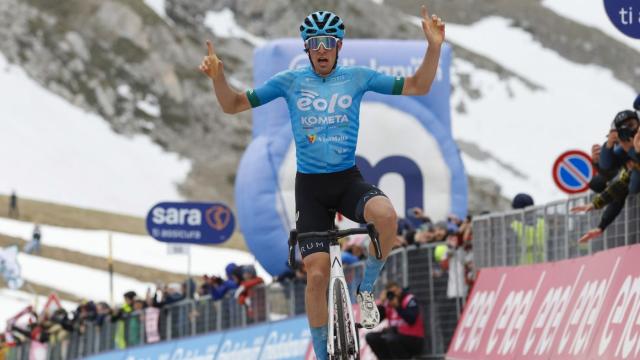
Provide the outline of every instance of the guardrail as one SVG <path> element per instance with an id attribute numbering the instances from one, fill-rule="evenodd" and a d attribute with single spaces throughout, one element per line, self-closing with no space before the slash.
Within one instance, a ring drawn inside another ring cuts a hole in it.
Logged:
<path id="1" fill-rule="evenodd" d="M 160 341 L 166 341 L 234 328 L 244 327 L 251 324 L 283 319 L 305 313 L 304 297 L 305 283 L 298 281 L 281 282 L 252 288 L 250 306 L 240 305 L 232 296 L 215 301 L 208 296 L 193 300 L 184 300 L 174 304 L 164 306 L 161 310 L 156 324 L 147 324 L 144 312 L 134 312 L 119 320 L 106 318 L 101 325 L 88 321 L 62 339 L 46 344 L 47 359 L 77 359 L 107 351 Z M 453 335 L 465 298 L 447 298 L 449 275 L 440 269 L 434 258 L 434 249 L 438 244 L 427 244 L 419 247 L 413 246 L 394 250 L 390 255 L 378 281 L 376 290 L 380 292 L 389 281 L 395 281 L 405 287 L 409 287 L 422 306 L 425 326 L 426 342 L 424 353 L 429 356 L 443 356 Z M 364 262 L 345 267 L 345 275 L 352 297 L 355 302 L 355 291 L 363 276 Z M 29 352 L 33 350 L 33 343 L 27 341 L 11 350 L 8 359 L 29 359 Z"/>
<path id="2" fill-rule="evenodd" d="M 547 205 L 530 207 L 525 209 L 480 216 L 473 219 L 473 229 L 474 261 L 478 267 L 508 266 L 547 262 L 589 255 L 602 250 L 634 244 L 640 242 L 640 201 L 638 196 L 629 196 L 625 206 L 614 222 L 608 227 L 603 235 L 585 244 L 578 244 L 577 240 L 589 230 L 598 226 L 603 210 L 594 211 L 584 214 L 570 214 L 571 208 L 591 202 L 593 194 L 572 197 L 567 200 L 553 202 Z"/>

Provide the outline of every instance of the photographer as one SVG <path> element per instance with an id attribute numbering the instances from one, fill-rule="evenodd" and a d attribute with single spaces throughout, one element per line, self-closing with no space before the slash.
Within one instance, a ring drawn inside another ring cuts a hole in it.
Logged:
<path id="1" fill-rule="evenodd" d="M 402 289 L 398 283 L 391 282 L 386 285 L 386 293 L 383 292 L 381 299 L 382 305 L 378 305 L 382 320 L 386 318 L 390 326 L 384 329 L 380 332 L 371 332 L 366 335 L 366 341 L 379 359 L 408 359 L 421 353 L 424 346 L 424 327 L 423 318 L 420 307 L 414 295 Z"/>
<path id="2" fill-rule="evenodd" d="M 215 276 L 211 279 L 210 286 L 211 284 L 210 293 L 211 297 L 215 300 L 219 300 L 225 297 L 228 292 L 233 293 L 239 286 L 241 281 L 241 277 L 242 269 L 234 263 L 230 263 L 224 268 L 228 279 L 224 280 L 219 277 Z"/>
<path id="3" fill-rule="evenodd" d="M 607 143 L 602 147 L 600 155 L 600 167 L 605 170 L 609 170 L 620 168 L 617 179 L 610 183 L 605 190 L 596 196 L 590 204 L 575 207 L 571 209 L 572 213 L 586 212 L 606 207 L 602 215 L 600 223 L 596 228 L 590 230 L 579 239 L 579 243 L 586 242 L 601 235 L 620 213 L 624 206 L 628 195 L 640 192 L 640 136 L 638 130 L 640 123 L 637 112 L 626 110 L 617 114 L 614 120 L 615 130 L 610 132 Z"/>

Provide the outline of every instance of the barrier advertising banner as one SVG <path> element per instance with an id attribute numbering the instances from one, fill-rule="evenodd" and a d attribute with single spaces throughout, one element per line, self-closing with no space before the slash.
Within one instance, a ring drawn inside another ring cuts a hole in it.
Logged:
<path id="1" fill-rule="evenodd" d="M 636 264 L 640 255 L 640 244 L 601 252 L 591 256 L 551 263 L 526 266 L 482 269 L 468 301 L 447 353 L 447 359 L 630 359 L 640 357 L 640 267 Z"/>
<path id="2" fill-rule="evenodd" d="M 306 317 L 299 316 L 294 318 L 280 321 L 260 324 L 243 328 L 191 337 L 148 345 L 140 346 L 118 351 L 107 352 L 89 357 L 94 360 L 165 360 L 169 359 L 178 360 L 194 359 L 227 360 L 276 360 L 303 360 L 311 342 Z"/>

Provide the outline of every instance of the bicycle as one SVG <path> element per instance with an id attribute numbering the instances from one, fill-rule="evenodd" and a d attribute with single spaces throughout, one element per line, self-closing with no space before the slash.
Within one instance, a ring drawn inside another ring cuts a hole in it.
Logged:
<path id="1" fill-rule="evenodd" d="M 329 317 L 327 349 L 330 359 L 345 360 L 359 359 L 359 339 L 357 329 L 362 328 L 361 324 L 356 324 L 346 281 L 343 272 L 339 239 L 350 235 L 361 234 L 368 234 L 374 246 L 376 258 L 381 259 L 382 255 L 377 232 L 373 224 L 367 224 L 365 228 L 358 228 L 342 230 L 333 229 L 328 231 L 318 232 L 308 232 L 298 234 L 296 230 L 291 230 L 289 238 L 289 250 L 288 265 L 293 268 L 295 261 L 295 249 L 298 239 L 303 240 L 309 238 L 327 238 L 330 242 L 330 277 L 328 291 L 328 313 Z"/>

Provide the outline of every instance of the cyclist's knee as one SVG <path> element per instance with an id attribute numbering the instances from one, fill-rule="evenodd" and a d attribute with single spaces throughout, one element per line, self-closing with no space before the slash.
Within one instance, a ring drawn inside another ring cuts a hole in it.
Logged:
<path id="1" fill-rule="evenodd" d="M 373 208 L 369 214 L 370 221 L 374 223 L 378 229 L 378 231 L 387 231 L 394 230 L 398 223 L 398 216 L 392 206 L 382 205 L 376 208 Z"/>
<path id="2" fill-rule="evenodd" d="M 370 200 L 365 207 L 365 215 L 367 220 L 374 222 L 379 231 L 388 228 L 394 229 L 397 225 L 397 215 L 390 201 L 385 197 L 377 197 Z"/>

